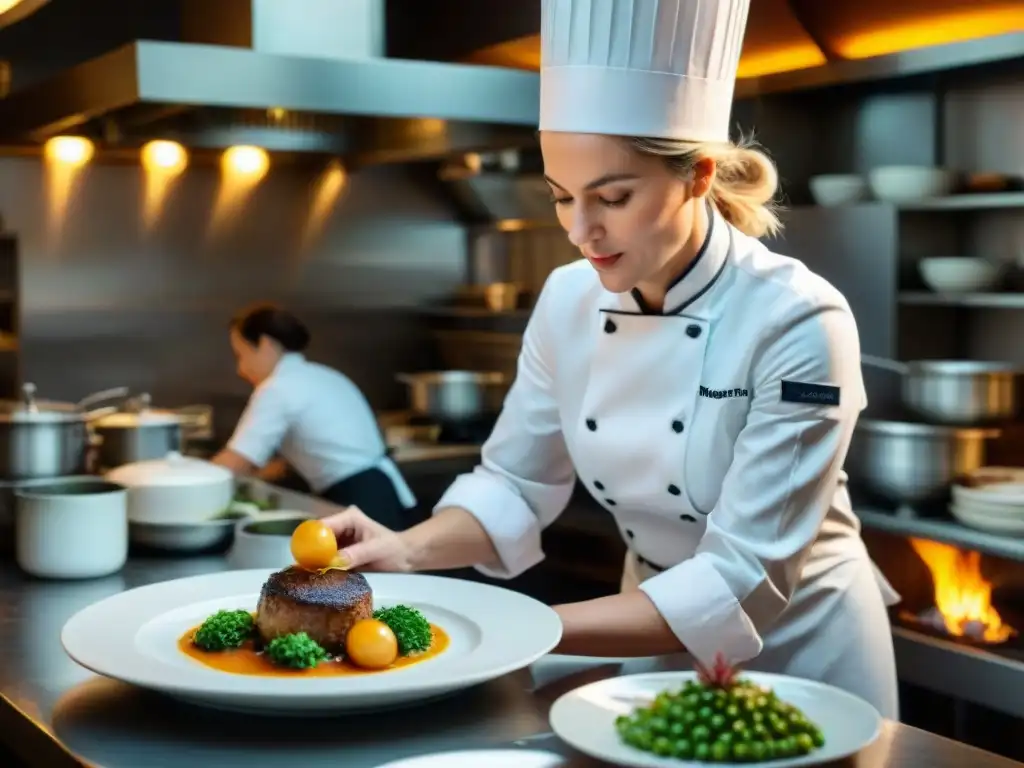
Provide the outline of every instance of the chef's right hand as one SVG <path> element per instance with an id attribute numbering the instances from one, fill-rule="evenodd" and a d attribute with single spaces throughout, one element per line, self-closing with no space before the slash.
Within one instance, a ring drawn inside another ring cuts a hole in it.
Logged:
<path id="1" fill-rule="evenodd" d="M 411 571 L 409 546 L 399 534 L 371 519 L 357 507 L 351 506 L 339 513 L 321 520 L 338 536 L 339 554 L 347 569 L 406 573 Z"/>

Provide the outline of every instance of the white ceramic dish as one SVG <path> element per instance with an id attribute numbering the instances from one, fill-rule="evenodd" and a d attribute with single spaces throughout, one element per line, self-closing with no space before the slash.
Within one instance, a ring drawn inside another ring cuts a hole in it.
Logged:
<path id="1" fill-rule="evenodd" d="M 377 767 L 380 768 L 571 768 L 561 755 L 533 750 L 509 749 L 484 749 L 448 752 L 406 758 Z"/>
<path id="2" fill-rule="evenodd" d="M 260 569 L 282 569 L 295 562 L 291 552 L 291 537 L 295 529 L 306 520 L 315 518 L 311 514 L 295 511 L 283 510 L 259 514 L 258 518 L 241 519 L 235 523 L 233 544 L 227 555 L 228 566 L 235 570 Z"/>
<path id="3" fill-rule="evenodd" d="M 868 185 L 866 180 L 861 176 L 853 174 L 831 174 L 812 177 L 809 182 L 810 191 L 816 204 L 827 207 L 832 207 L 860 202 L 868 197 Z"/>
<path id="4" fill-rule="evenodd" d="M 996 287 L 1000 278 L 1000 268 L 995 264 L 982 258 L 964 257 L 929 257 L 921 260 L 918 264 L 918 269 L 925 284 L 934 291 L 942 293 L 959 293 L 985 291 Z"/>
<path id="5" fill-rule="evenodd" d="M 955 173 L 945 169 L 926 166 L 885 166 L 871 170 L 868 176 L 869 186 L 873 194 L 878 200 L 899 203 L 946 196 L 953 191 L 957 178 Z"/>
<path id="6" fill-rule="evenodd" d="M 704 768 L 705 763 L 658 757 L 625 745 L 618 736 L 614 723 L 617 716 L 631 712 L 639 699 L 651 699 L 662 690 L 678 688 L 697 675 L 692 672 L 665 672 L 612 678 L 584 686 L 561 696 L 551 708 L 550 726 L 561 739 L 580 752 L 613 765 L 635 768 Z M 789 768 L 830 763 L 854 754 L 873 743 L 881 733 L 882 717 L 870 704 L 847 692 L 817 682 L 767 673 L 745 672 L 741 675 L 761 685 L 772 687 L 781 699 L 800 708 L 806 716 L 820 727 L 825 737 L 825 746 L 808 755 L 771 761 L 770 768 Z M 714 763 L 721 766 L 740 765 L 732 763 Z"/>
<path id="7" fill-rule="evenodd" d="M 528 666 L 555 646 L 561 637 L 561 622 L 552 608 L 519 593 L 475 582 L 417 574 L 366 574 L 377 607 L 401 603 L 416 607 L 449 634 L 451 644 L 442 654 L 418 664 L 381 673 L 347 677 L 283 678 L 237 675 L 215 671 L 182 654 L 175 645 L 183 633 L 219 609 L 254 609 L 269 570 L 248 570 L 205 575 L 148 585 L 107 598 L 80 611 L 66 623 L 60 636 L 64 649 L 78 663 L 96 673 L 200 705 L 243 712 L 301 716 L 371 710 L 411 704 L 458 691 Z"/>
<path id="8" fill-rule="evenodd" d="M 964 507 L 954 503 L 949 506 L 950 513 L 959 521 L 966 526 L 990 533 L 1011 536 L 1019 536 L 1024 535 L 1024 516 L 1011 516 L 991 514 L 981 510 Z"/>
<path id="9" fill-rule="evenodd" d="M 16 491 L 16 561 L 23 571 L 41 578 L 68 579 L 98 578 L 117 572 L 125 565 L 128 553 L 128 531 L 126 489 L 122 486 L 97 478 L 72 478 L 20 488 Z"/>
<path id="10" fill-rule="evenodd" d="M 239 518 L 227 518 L 199 523 L 185 523 L 179 524 L 149 523 L 129 521 L 129 537 L 132 542 L 158 550 L 183 553 L 203 551 L 228 542 L 233 536 Z"/>
<path id="11" fill-rule="evenodd" d="M 231 471 L 221 466 L 199 459 L 171 452 L 165 459 L 141 461 L 120 466 L 106 473 L 106 479 L 128 487 L 128 520 L 146 523 L 193 523 L 209 521 L 224 512 L 233 500 L 235 481 Z"/>

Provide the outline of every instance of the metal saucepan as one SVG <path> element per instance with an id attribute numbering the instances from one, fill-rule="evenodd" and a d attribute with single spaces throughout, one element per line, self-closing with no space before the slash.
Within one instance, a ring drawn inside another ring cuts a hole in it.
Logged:
<path id="1" fill-rule="evenodd" d="M 985 440 L 1000 436 L 999 429 L 964 428 L 894 421 L 863 419 L 858 422 L 845 466 L 852 482 L 870 492 L 895 503 L 921 505 L 944 502 L 948 497 L 950 485 L 959 477 L 985 465 Z"/>
<path id="2" fill-rule="evenodd" d="M 93 394 L 76 404 L 37 400 L 35 384 L 27 383 L 22 387 L 22 399 L 13 401 L 0 401 L 0 477 L 7 480 L 18 480 L 84 474 L 89 444 L 88 422 L 117 410 L 112 407 L 88 409 L 90 405 L 100 401 L 125 396 L 128 388 L 117 388 Z"/>
<path id="3" fill-rule="evenodd" d="M 868 355 L 861 355 L 862 364 L 891 371 L 902 376 L 901 391 L 903 404 L 924 419 L 942 424 L 957 425 L 973 425 L 1013 419 L 1018 415 L 1017 380 L 1020 373 L 1018 368 L 1008 363 L 946 360 L 929 360 L 904 363 Z"/>
<path id="4" fill-rule="evenodd" d="M 211 409 L 200 406 L 192 406 L 176 410 L 151 408 L 149 394 L 141 394 L 128 402 L 122 410 L 102 417 L 93 422 L 92 429 L 99 439 L 98 454 L 99 467 L 109 469 L 131 463 L 162 458 L 173 452 L 183 452 L 187 440 L 191 437 L 199 437 L 210 428 Z"/>
<path id="5" fill-rule="evenodd" d="M 411 408 L 416 415 L 426 417 L 441 424 L 462 423 L 496 416 L 501 410 L 510 382 L 501 372 L 442 371 L 398 375 L 397 379 L 408 386 Z"/>

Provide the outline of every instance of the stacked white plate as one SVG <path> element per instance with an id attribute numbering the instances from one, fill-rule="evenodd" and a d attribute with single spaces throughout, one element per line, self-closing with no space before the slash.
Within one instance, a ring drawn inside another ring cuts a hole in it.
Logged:
<path id="1" fill-rule="evenodd" d="M 999 534 L 1024 536 L 1024 467 L 985 467 L 972 472 L 968 483 L 953 485 L 950 513 L 963 524 L 973 528 Z"/>

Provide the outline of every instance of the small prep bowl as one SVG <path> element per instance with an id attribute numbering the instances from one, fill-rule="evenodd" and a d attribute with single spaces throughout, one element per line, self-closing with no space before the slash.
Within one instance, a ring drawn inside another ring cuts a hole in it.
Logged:
<path id="1" fill-rule="evenodd" d="M 157 550 L 184 554 L 202 552 L 226 546 L 232 540 L 239 520 L 253 518 L 257 515 L 248 515 L 241 513 L 229 513 L 221 518 L 199 523 L 153 523 L 129 521 L 129 538 L 132 543 Z"/>
<path id="2" fill-rule="evenodd" d="M 962 257 L 934 257 L 922 259 L 918 265 L 920 275 L 927 286 L 934 291 L 942 293 L 964 293 L 990 290 L 996 286 L 1000 278 L 1000 270 L 998 266 L 982 258 Z"/>
<path id="3" fill-rule="evenodd" d="M 258 519 L 244 519 L 236 522 L 234 543 L 227 555 L 229 567 L 236 570 L 255 569 L 282 569 L 295 562 L 291 552 L 291 535 L 302 522 L 316 518 L 312 515 L 297 511 L 264 512 Z"/>
<path id="4" fill-rule="evenodd" d="M 870 171 L 868 179 L 871 191 L 878 200 L 897 203 L 947 196 L 954 190 L 957 178 L 955 173 L 946 169 L 923 166 L 883 166 Z"/>
<path id="5" fill-rule="evenodd" d="M 865 200 L 868 196 L 868 183 L 863 177 L 853 174 L 831 174 L 814 176 L 809 181 L 810 190 L 815 203 L 822 206 L 831 207 L 855 203 Z"/>

